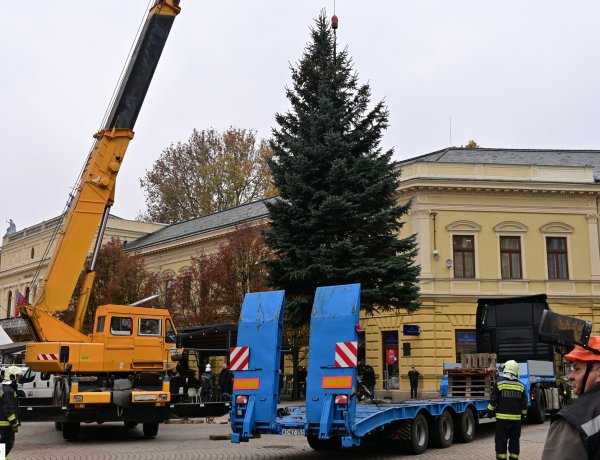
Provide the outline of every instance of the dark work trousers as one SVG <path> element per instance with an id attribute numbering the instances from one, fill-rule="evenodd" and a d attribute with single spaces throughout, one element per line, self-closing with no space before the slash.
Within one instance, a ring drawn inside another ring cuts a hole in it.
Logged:
<path id="1" fill-rule="evenodd" d="M 410 384 L 411 390 L 411 398 L 417 398 L 418 382 L 414 384 L 412 383 Z"/>
<path id="2" fill-rule="evenodd" d="M 5 454 L 7 457 L 14 444 L 15 440 L 15 434 L 13 431 L 12 427 L 0 426 L 0 443 L 5 443 Z"/>
<path id="3" fill-rule="evenodd" d="M 495 439 L 495 449 L 497 458 L 506 458 L 507 446 L 508 441 L 508 446 L 509 458 L 516 459 L 520 452 L 521 423 L 519 422 L 496 420 Z"/>

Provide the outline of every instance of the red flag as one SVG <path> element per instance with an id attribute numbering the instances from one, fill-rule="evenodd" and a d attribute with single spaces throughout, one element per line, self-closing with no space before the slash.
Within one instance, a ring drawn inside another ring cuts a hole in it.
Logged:
<path id="1" fill-rule="evenodd" d="M 22 306 L 26 304 L 26 298 L 19 292 L 17 292 L 16 306 L 15 313 L 15 317 L 20 317 L 20 309 Z"/>

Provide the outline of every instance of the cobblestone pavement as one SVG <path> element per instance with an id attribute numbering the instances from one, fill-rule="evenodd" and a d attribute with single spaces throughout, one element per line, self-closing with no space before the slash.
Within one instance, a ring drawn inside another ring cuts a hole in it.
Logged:
<path id="1" fill-rule="evenodd" d="M 56 431 L 52 423 L 29 422 L 22 425 L 18 434 L 16 444 L 10 456 L 11 460 L 61 460 L 74 459 L 89 460 L 122 459 L 272 459 L 294 458 L 301 459 L 370 459 L 417 458 L 409 455 L 393 454 L 371 449 L 354 449 L 323 453 L 313 451 L 308 445 L 304 437 L 266 436 L 237 445 L 231 444 L 228 439 L 212 440 L 208 436 L 228 437 L 230 426 L 224 423 L 207 424 L 203 423 L 165 424 L 160 426 L 158 437 L 154 439 L 144 439 L 140 428 L 127 429 L 119 424 L 89 425 L 82 426 L 80 439 L 76 441 L 63 441 L 61 432 Z M 494 459 L 494 423 L 479 426 L 476 439 L 470 444 L 455 444 L 446 449 L 429 449 L 418 458 L 423 460 L 432 459 L 465 460 Z M 521 440 L 521 460 L 540 459 L 549 424 L 548 419 L 544 425 L 524 425 Z"/>

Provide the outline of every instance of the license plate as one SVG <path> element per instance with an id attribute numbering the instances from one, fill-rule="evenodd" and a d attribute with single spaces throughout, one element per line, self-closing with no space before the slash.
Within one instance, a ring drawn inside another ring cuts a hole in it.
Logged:
<path id="1" fill-rule="evenodd" d="M 282 429 L 282 435 L 291 436 L 304 436 L 305 434 L 304 429 Z"/>

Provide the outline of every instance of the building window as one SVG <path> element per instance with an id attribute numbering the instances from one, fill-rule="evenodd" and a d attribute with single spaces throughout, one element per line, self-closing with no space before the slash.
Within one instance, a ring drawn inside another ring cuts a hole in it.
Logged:
<path id="1" fill-rule="evenodd" d="M 35 255 L 35 250 L 33 246 L 31 249 L 30 258 L 33 259 L 34 259 Z"/>
<path id="2" fill-rule="evenodd" d="M 521 262 L 521 240 L 520 236 L 501 236 L 500 239 L 501 274 L 502 279 L 522 279 Z"/>
<path id="3" fill-rule="evenodd" d="M 474 247 L 474 235 L 455 235 L 453 238 L 453 251 L 454 273 L 454 278 L 475 278 L 475 266 L 474 262 L 475 258 Z"/>
<path id="4" fill-rule="evenodd" d="M 462 362 L 461 358 L 463 353 L 476 353 L 476 330 L 456 330 L 455 333 L 456 362 Z"/>
<path id="5" fill-rule="evenodd" d="M 547 254 L 548 276 L 549 279 L 569 279 L 567 251 L 567 242 L 565 237 L 546 237 L 546 248 Z"/>
<path id="6" fill-rule="evenodd" d="M 191 301 L 192 277 L 190 274 L 185 274 L 182 281 L 182 306 L 187 307 L 190 305 Z"/>

